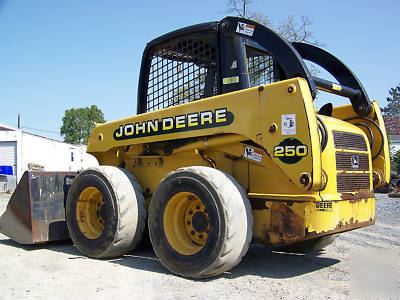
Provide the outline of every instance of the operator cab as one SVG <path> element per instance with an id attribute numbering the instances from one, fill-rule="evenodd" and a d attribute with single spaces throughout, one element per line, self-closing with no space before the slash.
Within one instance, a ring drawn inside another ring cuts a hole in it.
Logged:
<path id="1" fill-rule="evenodd" d="M 139 82 L 138 97 L 138 114 L 157 110 L 218 95 L 236 91 L 296 77 L 304 78 L 308 83 L 312 97 L 315 98 L 318 89 L 343 96 L 349 98 L 356 114 L 363 116 L 369 113 L 371 109 L 371 103 L 363 87 L 355 75 L 339 60 L 329 53 L 315 46 L 303 43 L 290 43 L 272 30 L 251 20 L 232 17 L 228 17 L 220 21 L 204 23 L 183 28 L 157 38 L 147 44 L 143 57 Z M 326 70 L 337 80 L 339 84 L 334 83 L 311 75 L 304 61 L 311 61 Z"/>

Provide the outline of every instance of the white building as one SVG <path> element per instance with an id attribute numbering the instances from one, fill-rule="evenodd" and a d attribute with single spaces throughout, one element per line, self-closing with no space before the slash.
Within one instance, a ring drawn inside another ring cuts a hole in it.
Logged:
<path id="1" fill-rule="evenodd" d="M 26 132 L 20 129 L 14 128 L 0 123 L 0 192 L 13 190 L 25 171 L 29 170 L 38 171 L 36 170 L 51 171 L 76 171 L 81 170 L 90 166 L 98 165 L 97 160 L 91 155 L 86 153 L 86 145 L 75 145 L 62 142 Z"/>
<path id="2" fill-rule="evenodd" d="M 395 154 L 396 152 L 400 150 L 400 135 L 389 135 L 388 138 L 390 142 L 391 154 Z"/>

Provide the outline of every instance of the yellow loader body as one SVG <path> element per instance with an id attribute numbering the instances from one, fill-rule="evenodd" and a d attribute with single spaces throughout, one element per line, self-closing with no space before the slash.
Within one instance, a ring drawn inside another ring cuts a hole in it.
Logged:
<path id="1" fill-rule="evenodd" d="M 328 117 L 322 117 L 328 129 L 328 143 L 322 152 L 316 114 L 307 84 L 303 79 L 292 79 L 210 98 L 136 116 L 96 126 L 89 141 L 87 151 L 96 157 L 100 164 L 122 166 L 135 176 L 142 188 L 148 205 L 158 184 L 170 172 L 185 166 L 207 166 L 220 169 L 230 174 L 243 186 L 251 203 L 254 220 L 253 241 L 260 244 L 282 245 L 375 224 L 375 203 L 373 191 L 371 154 L 367 135 L 359 128 L 345 121 Z M 355 150 L 335 147 L 334 133 L 343 133 L 343 143 L 351 142 L 355 135 L 365 149 Z M 288 115 L 294 115 L 296 142 L 285 146 L 289 131 L 282 118 Z M 153 144 L 177 139 L 191 139 L 188 143 L 171 150 L 166 146 Z M 361 168 L 351 170 L 351 155 L 360 155 L 363 159 Z M 388 174 L 386 163 L 379 166 L 382 174 Z M 343 155 L 349 166 L 339 167 Z M 365 190 L 353 192 L 351 188 L 358 190 L 360 183 Z M 347 179 L 348 175 L 355 177 L 354 182 Z"/>

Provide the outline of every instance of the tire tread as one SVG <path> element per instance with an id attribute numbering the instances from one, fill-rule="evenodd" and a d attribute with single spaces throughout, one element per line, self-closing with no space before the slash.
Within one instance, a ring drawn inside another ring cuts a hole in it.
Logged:
<path id="1" fill-rule="evenodd" d="M 179 169 L 170 173 L 165 177 L 173 176 L 177 173 L 191 173 L 200 177 L 209 183 L 217 193 L 221 203 L 226 224 L 226 231 L 222 247 L 218 256 L 205 269 L 198 273 L 191 274 L 181 273 L 168 268 L 168 264 L 163 262 L 160 257 L 161 263 L 172 272 L 181 276 L 195 278 L 204 278 L 219 275 L 230 270 L 240 262 L 247 251 L 252 237 L 253 218 L 250 203 L 242 186 L 229 174 L 217 169 L 201 166 L 193 166 Z M 157 249 L 154 248 L 157 255 Z"/>
<path id="2" fill-rule="evenodd" d="M 89 256 L 97 258 L 111 258 L 123 255 L 133 250 L 141 240 L 145 228 L 146 218 L 145 201 L 140 187 L 136 180 L 127 170 L 113 166 L 99 166 L 86 169 L 82 173 L 86 171 L 93 171 L 103 175 L 111 186 L 116 198 L 118 221 L 117 227 L 113 242 L 99 254 L 83 253 Z M 79 245 L 76 245 L 80 251 Z"/>

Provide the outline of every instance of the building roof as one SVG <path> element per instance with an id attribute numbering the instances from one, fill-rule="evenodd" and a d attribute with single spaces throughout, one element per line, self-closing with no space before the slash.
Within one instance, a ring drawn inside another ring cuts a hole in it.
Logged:
<path id="1" fill-rule="evenodd" d="M 85 146 L 87 145 L 71 144 L 65 142 L 50 138 L 46 137 L 40 135 L 25 131 L 21 129 L 16 128 L 2 123 L 0 123 L 0 132 L 3 131 L 14 131 L 21 130 L 23 134 L 27 134 L 29 135 L 38 137 L 44 139 L 56 142 L 66 144 L 68 144 L 72 146 Z"/>
<path id="2" fill-rule="evenodd" d="M 391 143 L 400 143 L 400 135 L 396 134 L 391 134 L 393 135 L 388 135 L 388 138 Z"/>
<path id="3" fill-rule="evenodd" d="M 17 130 L 17 128 L 11 127 L 11 126 L 0 123 L 0 131 L 13 131 Z"/>

